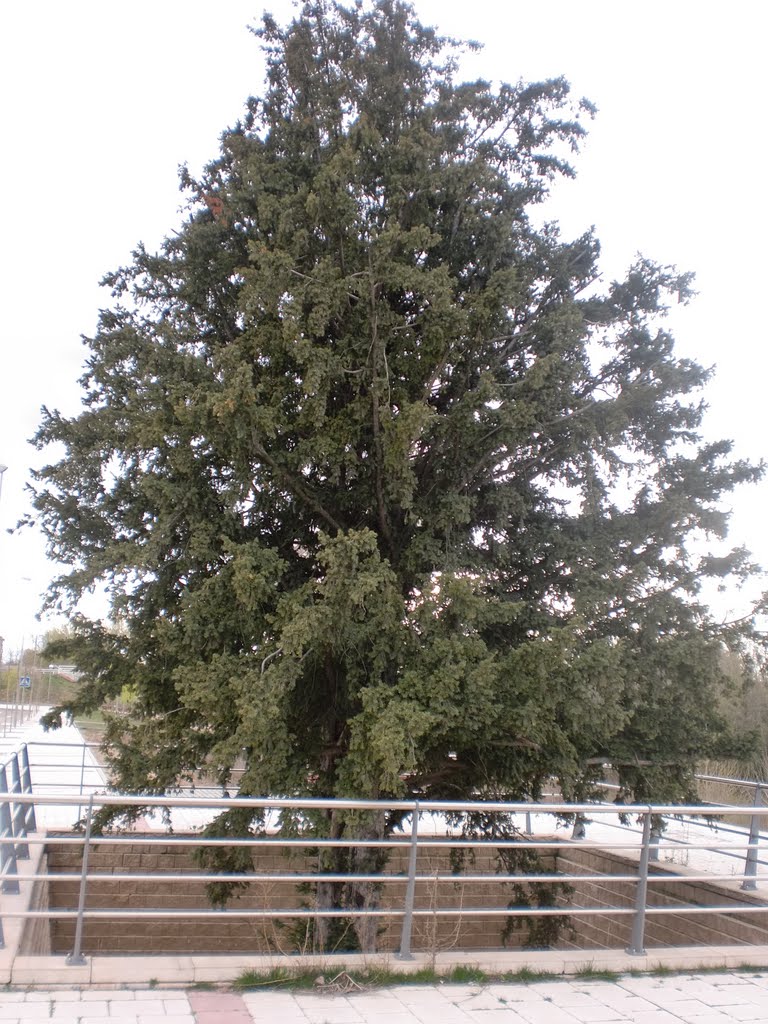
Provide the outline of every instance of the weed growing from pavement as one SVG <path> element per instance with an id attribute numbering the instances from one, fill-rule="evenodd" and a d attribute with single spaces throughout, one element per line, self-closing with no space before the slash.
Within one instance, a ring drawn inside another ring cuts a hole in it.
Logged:
<path id="1" fill-rule="evenodd" d="M 620 972 L 613 971 L 608 969 L 603 969 L 586 966 L 578 969 L 572 977 L 582 981 L 585 980 L 606 981 L 615 982 L 619 980 L 621 976 Z"/>

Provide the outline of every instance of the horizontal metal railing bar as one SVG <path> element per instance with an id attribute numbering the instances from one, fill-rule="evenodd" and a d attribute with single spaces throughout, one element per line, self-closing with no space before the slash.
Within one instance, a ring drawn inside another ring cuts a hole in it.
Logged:
<path id="1" fill-rule="evenodd" d="M 716 783 L 725 783 L 737 786 L 755 789 L 758 788 L 766 788 L 768 791 L 768 782 L 755 782 L 755 781 L 715 776 L 704 774 L 695 774 L 693 778 L 697 781 L 702 781 Z M 618 784 L 605 781 L 600 781 L 594 784 L 601 788 L 613 791 L 619 791 L 623 788 Z"/>
<path id="2" fill-rule="evenodd" d="M 69 748 L 103 749 L 103 744 L 99 742 L 89 741 L 80 742 L 48 740 L 28 740 L 26 743 L 27 747 L 43 747 L 48 749 Z M 759 781 L 726 777 L 704 773 L 695 773 L 694 778 L 698 781 L 704 781 L 728 784 L 750 788 L 768 788 L 768 781 Z M 598 781 L 594 785 L 615 790 L 621 789 L 620 784 L 603 781 Z M 233 771 L 243 772 L 248 769 L 236 767 Z"/>
<path id="3" fill-rule="evenodd" d="M 744 836 L 746 830 L 737 826 L 730 827 L 722 822 L 711 823 L 688 817 L 680 823 L 692 827 L 707 829 L 716 834 L 723 833 L 731 835 Z M 632 824 L 623 824 L 617 821 L 600 821 L 601 827 L 614 829 L 623 833 L 627 833 L 641 837 L 642 829 Z M 665 837 L 665 841 L 671 844 L 675 844 L 680 847 L 689 847 L 689 841 L 683 837 L 670 835 Z M 589 818 L 582 823 L 586 826 L 593 823 Z M 768 841 L 768 833 L 762 833 L 763 837 Z M 731 808 L 725 808 L 723 813 L 727 813 Z"/>
<path id="4" fill-rule="evenodd" d="M 95 795 L 110 796 L 104 788 L 105 784 L 103 779 L 94 782 L 84 779 L 78 786 L 80 796 L 87 790 L 94 789 Z M 72 784 L 68 782 L 43 781 L 36 784 L 35 791 L 41 797 L 46 789 L 64 789 L 72 791 Z M 191 785 L 179 787 L 178 793 L 205 793 L 212 789 L 222 789 L 220 785 L 210 785 L 202 782 L 198 785 Z M 525 806 L 535 808 L 528 813 L 544 814 L 555 813 L 549 810 L 554 805 L 537 803 Z M 697 820 L 690 816 L 685 823 L 699 827 L 712 827 L 711 823 Z M 733 805 L 717 803 L 708 806 L 720 809 L 725 814 L 734 809 Z M 85 774 L 106 767 L 101 765 L 85 765 Z M 233 799 L 231 794 L 229 798 L 224 796 L 197 798 L 197 802 L 202 804 L 205 799 Z M 620 823 L 603 822 L 611 827 L 624 828 L 632 827 Z M 729 828 L 724 824 L 714 826 L 724 831 L 737 831 L 737 829 Z M 47 767 L 72 768 L 67 764 L 49 765 Z M 606 802 L 608 810 L 617 806 Z M 589 804 L 590 808 L 597 808 L 600 804 Z M 766 805 L 764 816 L 768 817 L 768 805 Z M 740 809 L 740 813 L 744 813 L 746 809 Z M 670 815 L 670 817 L 681 817 L 678 815 Z M 754 812 L 754 808 L 747 809 Z"/>
<path id="5" fill-rule="evenodd" d="M 725 784 L 753 789 L 760 788 L 768 789 L 768 781 L 759 781 L 699 773 L 695 773 L 694 780 Z M 103 750 L 103 745 L 98 742 L 85 742 L 28 740 L 26 744 L 28 748 L 35 747 L 43 747 L 47 749 L 68 748 Z M 622 788 L 619 784 L 606 781 L 598 781 L 594 785 L 617 792 Z M 32 767 L 47 767 L 56 766 L 47 761 L 38 763 L 34 762 Z M 247 768 L 232 768 L 232 772 L 244 773 Z M 59 767 L 72 766 L 68 762 Z M 108 767 L 105 763 L 99 767 Z"/>
<path id="6" fill-rule="evenodd" d="M 735 858 L 746 848 L 744 844 L 732 843 L 722 846 L 701 845 L 692 843 L 687 838 L 668 835 L 664 840 L 654 844 L 654 849 L 710 849 L 721 853 L 725 856 Z M 726 834 L 746 838 L 744 829 L 724 823 L 719 819 L 715 824 L 688 817 L 682 822 L 688 827 L 710 830 L 717 834 Z M 631 825 L 623 825 L 618 822 L 601 822 L 602 827 L 615 829 L 623 832 L 641 836 L 643 830 Z M 768 834 L 760 833 L 757 842 L 761 849 L 765 849 L 768 842 Z M 723 814 L 727 814 L 731 809 L 729 805 L 723 805 Z M 753 847 L 753 843 L 747 843 L 747 847 Z M 588 819 L 585 824 L 590 824 Z"/>
<path id="7" fill-rule="evenodd" d="M 104 762 L 93 761 L 82 764 L 74 764 L 71 762 L 31 762 L 30 768 L 41 770 L 83 768 L 87 772 L 100 771 L 108 773 L 111 769 L 110 765 Z M 246 769 L 232 769 L 232 773 L 244 774 Z M 212 785 L 219 786 L 222 784 L 211 782 L 206 785 Z M 45 781 L 44 785 L 54 785 L 55 783 Z M 203 783 L 204 776 L 200 778 Z"/>
<path id="8" fill-rule="evenodd" d="M 83 742 L 65 741 L 29 740 L 26 745 L 29 747 L 43 747 L 47 749 L 65 748 L 90 749 L 101 749 L 102 744 L 98 742 L 88 741 Z"/>
<path id="9" fill-rule="evenodd" d="M 161 910 L 152 908 L 121 909 L 95 908 L 84 910 L 83 917 L 87 919 L 203 919 L 217 917 L 242 918 L 299 918 L 336 917 L 353 918 L 376 917 L 402 917 L 406 911 L 402 908 L 324 908 L 320 909 L 292 908 L 258 909 L 237 907 L 220 910 L 211 910 L 178 908 Z M 516 917 L 589 916 L 614 915 L 629 916 L 635 913 L 635 907 L 576 907 L 568 905 L 560 907 L 424 907 L 413 907 L 413 917 L 477 917 L 481 916 Z M 703 914 L 741 914 L 768 913 L 768 905 L 748 904 L 734 910 L 732 906 L 700 906 L 646 907 L 646 913 L 656 915 Z M 28 919 L 70 919 L 78 917 L 77 909 L 50 908 L 46 911 L 32 911 L 10 910 L 4 913 L 5 917 Z"/>
<path id="10" fill-rule="evenodd" d="M 741 828 L 731 823 L 722 820 L 723 817 L 731 812 L 731 805 L 719 805 L 721 808 L 721 814 L 716 821 L 705 821 L 698 818 L 688 818 L 684 819 L 684 824 L 689 827 L 693 828 L 714 830 L 734 834 L 741 834 Z M 766 807 L 766 817 L 768 817 L 768 804 Z M 763 816 L 758 812 L 757 817 Z"/>
<path id="11" fill-rule="evenodd" d="M 328 882 L 351 883 L 407 882 L 407 873 L 392 874 L 298 873 L 202 873 L 190 872 L 120 873 L 88 872 L 85 877 L 88 882 L 158 882 L 234 882 L 246 884 L 293 882 Z M 637 874 L 615 875 L 583 875 L 545 873 L 539 874 L 419 874 L 413 877 L 416 883 L 528 883 L 533 882 L 548 883 L 594 882 L 598 880 L 603 884 L 637 882 Z M 746 877 L 742 874 L 717 874 L 709 873 L 697 875 L 657 874 L 649 874 L 648 882 L 673 883 L 700 881 L 721 881 L 740 882 Z M 81 872 L 71 873 L 24 874 L 24 881 L 80 881 L 83 876 Z M 658 871 L 667 870 L 662 866 L 653 866 Z"/>
<path id="12" fill-rule="evenodd" d="M 764 833 L 759 835 L 756 843 L 750 843 L 743 828 L 729 827 L 720 822 L 715 825 L 689 818 L 684 821 L 686 826 L 708 829 L 714 828 L 714 832 L 742 837 L 746 842 L 725 845 L 695 844 L 683 837 L 668 836 L 653 845 L 655 850 L 667 849 L 676 851 L 704 849 L 732 859 L 743 860 L 745 850 L 756 848 L 761 851 L 768 850 L 768 836 Z M 641 830 L 632 826 L 611 822 L 601 822 L 602 827 L 613 828 L 641 837 Z M 758 858 L 756 863 L 768 867 L 768 861 Z M 606 849 L 617 849 L 604 843 L 600 845 Z M 579 840 L 583 844 L 588 840 Z M 637 843 L 630 848 L 637 848 Z"/>
<path id="13" fill-rule="evenodd" d="M 768 782 L 758 782 L 751 780 L 724 777 L 720 776 L 704 774 L 697 774 L 693 777 L 698 781 L 704 781 L 716 783 L 722 783 L 737 786 L 755 789 L 760 788 L 764 788 L 768 790 Z"/>
<path id="14" fill-rule="evenodd" d="M 237 907 L 222 910 L 137 908 L 129 909 L 91 908 L 83 911 L 83 917 L 93 919 L 159 919 L 224 917 L 235 918 L 296 918 L 337 917 L 352 918 L 375 917 L 404 917 L 404 908 L 326 908 L 318 909 L 296 908 L 257 909 Z M 598 915 L 605 912 L 604 908 L 569 907 L 556 908 L 501 907 L 481 908 L 452 907 L 444 908 L 413 908 L 412 915 L 432 918 L 436 916 L 465 916 L 469 917 L 486 916 L 577 916 Z M 58 919 L 77 918 L 77 910 L 52 908 L 47 911 L 9 911 L 2 916 L 34 919 L 52 917 Z M 618 908 L 610 910 L 611 914 L 634 915 L 634 908 Z"/>
<path id="15" fill-rule="evenodd" d="M 162 845 L 182 847 L 250 846 L 354 848 L 408 848 L 411 842 L 409 836 L 376 840 L 264 837 L 242 838 L 217 838 L 198 836 L 191 838 L 164 835 L 152 836 L 141 833 L 131 833 L 123 836 L 95 835 L 90 838 L 93 845 Z M 478 848 L 535 850 L 582 849 L 602 851 L 638 850 L 638 843 L 593 842 L 588 840 L 572 840 L 552 841 L 545 839 L 533 840 L 460 839 L 419 837 L 418 848 L 441 849 Z M 52 843 L 59 845 L 80 846 L 84 845 L 84 836 L 50 834 L 43 835 L 30 834 L 23 839 L 25 843 L 40 845 Z M 766 849 L 765 844 L 750 844 L 746 836 L 744 843 L 720 847 L 714 844 L 685 844 L 684 849 L 709 851 L 717 853 L 755 848 Z M 681 850 L 680 844 L 660 842 L 653 847 L 658 850 Z M 19 838 L 0 838 L 0 844 L 18 844 Z"/>
<path id="16" fill-rule="evenodd" d="M 537 804 L 524 802 L 395 800 L 389 801 L 337 798 L 259 797 L 214 798 L 180 797 L 106 794 L 94 794 L 94 805 L 121 807 L 145 807 L 246 808 L 313 810 L 397 810 L 407 814 L 416 810 L 422 814 L 436 813 L 459 814 L 480 810 L 486 813 L 520 814 L 541 812 L 571 817 L 576 814 L 609 815 L 639 815 L 648 813 L 661 816 L 699 815 L 716 817 L 724 813 L 721 805 L 700 804 L 680 805 L 658 804 L 609 804 L 579 803 Z M 71 797 L 49 795 L 43 799 L 33 794 L 9 794 L 1 793 L 0 802 L 31 804 L 72 806 L 79 802 Z M 755 812 L 754 807 L 734 806 L 727 807 L 727 813 L 751 817 Z"/>
<path id="17" fill-rule="evenodd" d="M 42 795 L 46 789 L 66 789 L 71 792 L 73 788 L 71 783 L 64 782 L 38 781 L 35 785 L 35 794 Z M 86 779 L 76 788 L 83 791 L 93 789 L 97 791 L 101 790 L 101 795 L 105 795 L 104 787 L 105 783 L 103 779 L 96 782 L 90 782 Z M 221 789 L 217 786 L 199 785 L 201 786 L 189 786 L 180 788 L 180 792 L 185 793 L 193 793 L 214 788 Z M 86 774 L 90 771 L 95 771 L 95 766 L 86 765 L 85 770 Z M 71 766 L 61 766 L 64 767 L 73 767 Z"/>

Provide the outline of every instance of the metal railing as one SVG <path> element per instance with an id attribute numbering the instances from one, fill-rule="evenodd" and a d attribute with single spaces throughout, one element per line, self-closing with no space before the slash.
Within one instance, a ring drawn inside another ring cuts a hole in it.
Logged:
<path id="1" fill-rule="evenodd" d="M 18 751 L 10 755 L 0 767 L 0 891 L 5 894 L 16 894 L 20 893 L 17 860 L 29 859 L 29 848 L 26 839 L 29 832 L 35 832 L 36 824 L 34 802 L 25 803 L 24 798 L 30 798 L 32 793 L 31 774 L 27 747 L 24 743 Z M 0 918 L 0 949 L 4 946 L 2 923 Z"/>
<path id="2" fill-rule="evenodd" d="M 745 860 L 744 879 L 740 888 L 746 891 L 753 891 L 757 889 L 757 881 L 758 863 L 768 868 L 768 861 L 759 861 L 758 844 L 760 833 L 760 823 L 764 813 L 763 793 L 768 789 L 768 783 L 696 772 L 695 781 L 716 784 L 722 784 L 735 789 L 743 788 L 753 792 L 751 811 L 749 815 L 749 841 Z M 651 825 L 651 860 L 658 861 L 658 843 L 664 831 L 664 822 L 658 820 Z M 718 828 L 722 833 L 743 836 L 743 829 L 728 827 L 722 820 L 732 809 L 732 805 L 725 803 L 714 804 L 722 809 Z M 706 829 L 711 827 L 709 823 L 698 818 L 688 818 L 687 823 L 690 827 Z M 610 782 L 600 782 L 600 787 L 607 791 L 619 791 L 621 787 Z M 574 830 L 574 838 L 585 838 L 585 828 L 578 829 L 578 818 Z M 732 851 L 722 850 L 722 855 L 733 858 L 741 855 Z M 745 812 L 740 809 L 738 813 L 743 816 Z"/>
<path id="3" fill-rule="evenodd" d="M 585 917 L 603 915 L 632 917 L 628 954 L 644 955 L 647 918 L 679 914 L 766 914 L 768 904 L 745 897 L 741 903 L 664 905 L 653 902 L 667 884 L 681 882 L 680 874 L 658 872 L 652 865 L 652 850 L 679 849 L 679 842 L 653 836 L 653 824 L 663 818 L 702 817 L 715 821 L 724 815 L 753 816 L 753 808 L 715 805 L 644 805 L 414 801 L 317 800 L 285 798 L 252 798 L 146 797 L 90 793 L 81 832 L 55 836 L 56 845 L 79 847 L 82 857 L 79 872 L 32 872 L 24 876 L 29 883 L 78 882 L 78 906 L 6 911 L 6 915 L 31 920 L 43 918 L 75 921 L 74 941 L 67 963 L 83 963 L 83 932 L 87 920 L 244 918 L 253 920 L 400 919 L 399 958 L 411 960 L 413 923 L 420 919 Z M 391 852 L 399 849 L 408 865 L 405 871 L 348 872 L 251 870 L 232 872 L 208 871 L 92 871 L 88 863 L 94 844 L 114 847 L 156 843 L 185 850 L 217 847 L 295 851 L 365 848 Z M 88 906 L 88 894 L 97 882 L 162 882 L 165 887 L 205 883 L 340 883 L 402 890 L 402 895 L 389 905 L 303 907 L 299 906 L 204 906 L 186 909 Z M 525 835 L 522 829 L 528 815 L 554 815 L 560 819 L 617 822 L 620 816 L 638 819 L 640 834 L 624 828 L 618 840 L 587 841 L 587 848 L 637 857 L 637 867 L 620 874 L 482 871 L 418 870 L 421 854 L 447 851 L 536 852 L 543 854 L 585 847 L 582 841 Z M 126 810 L 139 806 L 173 814 L 187 808 L 206 808 L 209 813 L 250 808 L 255 815 L 263 814 L 270 827 L 262 834 L 245 837 L 162 834 L 156 838 L 131 834 L 93 835 L 95 811 L 107 805 Z M 460 902 L 418 904 L 416 886 L 427 884 L 450 895 L 457 883 L 512 883 L 516 886 L 592 883 L 603 878 L 612 883 L 631 883 L 635 894 L 630 906 L 554 905 L 510 905 L 508 890 L 484 906 L 467 906 Z M 0 794 L 4 827 L 0 840 L 3 853 L 3 886 L 16 883 L 18 849 L 53 841 L 43 834 L 33 835 L 32 807 L 74 807 L 72 796 L 33 796 L 20 785 Z M 370 839 L 332 838 L 295 834 L 295 821 L 332 810 L 396 814 L 403 823 L 394 834 Z M 506 816 L 521 829 L 511 838 L 468 837 L 445 823 L 478 811 Z M 686 872 L 686 882 L 754 881 L 762 837 L 744 832 L 742 844 L 727 843 L 729 853 L 738 847 L 747 855 L 743 873 Z M 293 834 L 280 835 L 280 816 L 288 811 L 294 825 Z M 721 849 L 711 841 L 686 844 L 689 851 Z"/>
<path id="4" fill-rule="evenodd" d="M 32 701 L 31 689 L 21 686 L 14 685 L 12 690 L 10 680 L 6 686 L 5 698 L 0 705 L 0 719 L 2 723 L 2 736 L 5 737 L 38 715 L 40 711 L 40 705 Z"/>
<path id="5" fill-rule="evenodd" d="M 100 742 L 65 742 L 50 738 L 43 741 L 30 740 L 25 746 L 30 750 L 30 763 L 32 767 L 71 772 L 75 769 L 79 773 L 76 781 L 72 776 L 44 781 L 43 789 L 62 789 L 72 792 L 76 785 L 78 794 L 82 796 L 89 792 L 101 793 L 108 784 L 111 768 L 107 761 L 98 757 L 104 752 Z M 768 783 L 700 773 L 694 775 L 695 781 L 753 790 L 752 812 L 749 825 L 750 832 L 758 835 L 761 816 L 765 813 L 763 795 L 768 789 Z M 222 788 L 209 781 L 204 781 L 205 768 L 199 768 L 201 779 L 196 785 L 179 785 L 177 792 L 209 796 L 221 792 Z M 70 750 L 79 750 L 77 764 L 71 759 L 35 761 L 34 748 Z M 573 838 L 585 838 L 586 821 L 581 815 L 574 819 Z M 235 780 L 244 772 L 246 768 L 234 767 L 231 772 L 233 781 L 229 788 L 230 795 L 235 795 L 238 787 Z M 622 788 L 614 783 L 604 781 L 596 784 L 606 792 L 617 792 Z M 653 847 L 660 836 L 658 825 L 653 825 L 651 842 Z M 547 799 L 562 799 L 558 789 L 546 794 Z M 88 773 L 95 773 L 97 777 L 94 782 L 88 780 Z M 717 804 L 723 808 L 731 807 L 729 803 Z M 657 857 L 652 850 L 652 860 Z M 744 888 L 755 888 L 751 884 Z M 722 831 L 729 831 L 721 825 Z"/>
<path id="6" fill-rule="evenodd" d="M 55 778 L 36 779 L 36 790 L 65 790 L 83 796 L 90 792 L 102 792 L 108 784 L 111 768 L 107 761 L 98 757 L 104 752 L 100 742 L 79 742 L 47 740 L 29 740 L 26 745 L 30 751 L 30 761 L 32 768 L 62 773 Z M 204 778 L 205 768 L 200 768 L 200 782 L 195 785 L 180 785 L 177 791 L 193 794 L 209 795 L 220 794 L 223 788 Z M 35 748 L 43 750 L 79 751 L 75 760 L 64 755 L 59 759 L 35 760 Z M 230 771 L 234 780 L 245 772 L 245 768 L 235 767 Z M 237 783 L 233 782 L 230 790 L 237 791 Z"/>

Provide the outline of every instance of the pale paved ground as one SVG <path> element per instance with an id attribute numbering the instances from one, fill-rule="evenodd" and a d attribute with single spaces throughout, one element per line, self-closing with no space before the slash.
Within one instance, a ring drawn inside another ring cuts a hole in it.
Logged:
<path id="1" fill-rule="evenodd" d="M 768 970 L 765 974 L 727 973 L 662 977 L 624 977 L 617 981 L 559 980 L 525 984 L 451 985 L 406 986 L 341 995 L 279 992 L 248 992 L 242 995 L 215 991 L 157 989 L 82 991 L 57 990 L 0 991 L 0 1022 L 57 1021 L 84 1024 L 118 1020 L 123 1024 L 249 1024 L 253 1021 L 283 1024 L 473 1024 L 654 1024 L 732 1024 L 745 1021 L 768 1022 Z"/>

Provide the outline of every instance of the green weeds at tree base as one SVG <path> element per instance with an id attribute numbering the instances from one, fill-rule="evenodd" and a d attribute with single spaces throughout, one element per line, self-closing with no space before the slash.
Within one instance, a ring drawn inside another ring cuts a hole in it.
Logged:
<path id="1" fill-rule="evenodd" d="M 458 965 L 448 972 L 442 973 L 428 967 L 411 972 L 383 967 L 374 967 L 361 970 L 347 969 L 343 966 L 333 967 L 336 975 L 342 975 L 360 987 L 377 988 L 398 985 L 441 984 L 474 984 L 483 985 L 495 982 L 517 982 L 522 983 L 555 979 L 561 976 L 548 972 L 523 968 L 518 971 L 501 974 L 489 974 L 473 965 Z M 238 990 L 266 988 L 278 988 L 286 990 L 321 989 L 330 981 L 320 970 L 273 968 L 267 971 L 247 971 L 235 980 L 233 987 Z"/>
<path id="2" fill-rule="evenodd" d="M 344 977 L 349 985 L 361 988 L 382 988 L 395 985 L 399 986 L 433 984 L 468 984 L 485 985 L 495 983 L 529 984 L 543 981 L 570 980 L 619 982 L 622 976 L 643 976 L 662 977 L 675 975 L 710 974 L 727 972 L 733 970 L 722 966 L 717 967 L 703 966 L 691 969 L 678 969 L 661 965 L 649 971 L 631 970 L 620 972 L 586 966 L 569 975 L 523 967 L 516 971 L 501 973 L 488 973 L 472 965 L 458 965 L 443 974 L 428 966 L 412 972 L 382 967 L 375 967 L 359 970 L 334 965 L 334 977 Z M 317 969 L 273 968 L 267 971 L 246 971 L 233 982 L 233 988 L 239 991 L 264 989 L 333 991 L 332 978 Z M 744 963 L 735 970 L 759 974 L 765 972 L 767 968 Z"/>

